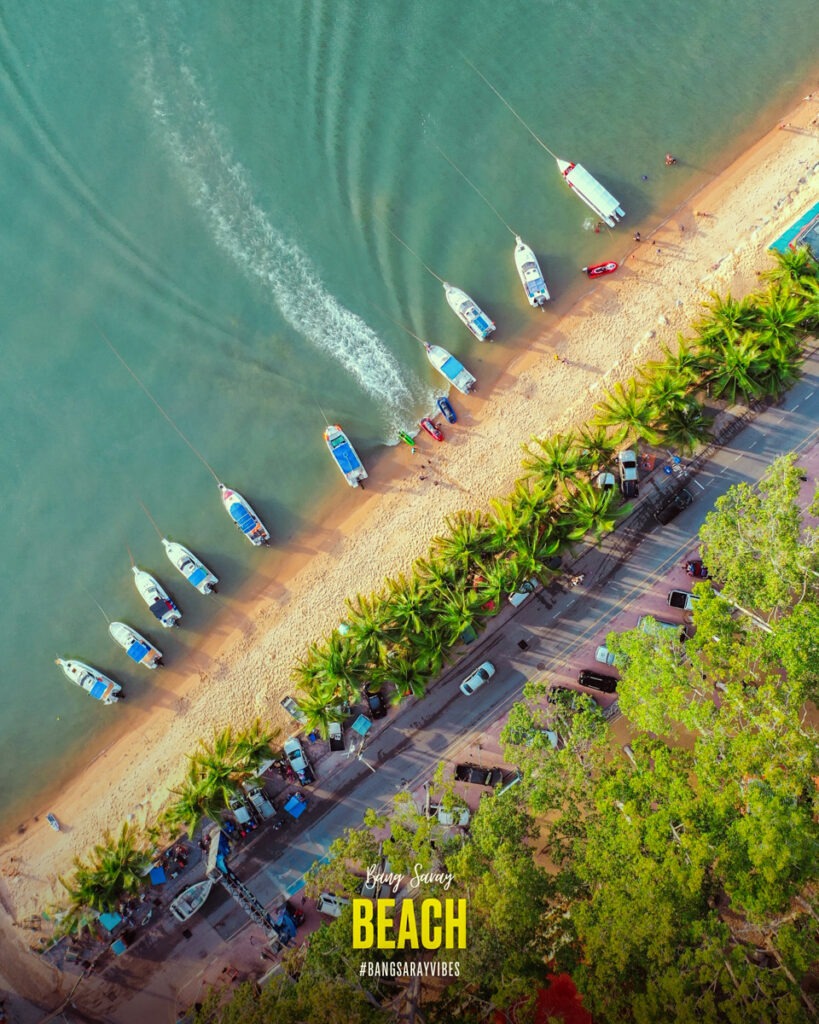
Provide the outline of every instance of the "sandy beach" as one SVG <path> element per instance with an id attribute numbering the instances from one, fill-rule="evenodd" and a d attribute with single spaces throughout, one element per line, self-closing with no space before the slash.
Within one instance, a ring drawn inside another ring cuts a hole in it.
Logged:
<path id="1" fill-rule="evenodd" d="M 617 229 L 619 273 L 596 282 L 563 318 L 534 313 L 531 343 L 507 366 L 493 386 L 484 386 L 474 398 L 458 401 L 459 424 L 448 431 L 444 446 L 420 437 L 415 457 L 403 444 L 382 458 L 364 493 L 342 493 L 321 511 L 310 534 L 296 538 L 290 549 L 267 557 L 239 600 L 225 601 L 208 642 L 195 654 L 188 674 L 168 672 L 155 707 L 145 700 L 137 726 L 115 741 L 46 806 L 66 825 L 63 834 L 52 833 L 43 819 L 25 822 L 25 831 L 6 836 L 0 854 L 0 928 L 5 944 L 33 938 L 20 924 L 43 909 L 61 891 L 56 876 L 70 871 L 73 856 L 85 854 L 106 829 L 156 813 L 184 772 L 186 753 L 228 721 L 239 727 L 257 716 L 281 726 L 285 738 L 294 724 L 279 708 L 280 697 L 295 692 L 289 672 L 308 644 L 327 634 L 345 615 L 345 598 L 379 589 L 385 577 L 408 569 L 453 511 L 487 506 L 490 498 L 507 493 L 521 474 L 521 444 L 533 434 L 547 434 L 584 421 L 603 390 L 627 378 L 688 326 L 711 291 L 741 295 L 758 287 L 758 273 L 772 264 L 766 247 L 819 196 L 819 92 L 805 99 L 727 169 L 638 243 L 628 220 Z M 12 988 L 23 983 L 10 957 L 0 972 Z M 657 152 L 658 174 L 665 154 Z"/>

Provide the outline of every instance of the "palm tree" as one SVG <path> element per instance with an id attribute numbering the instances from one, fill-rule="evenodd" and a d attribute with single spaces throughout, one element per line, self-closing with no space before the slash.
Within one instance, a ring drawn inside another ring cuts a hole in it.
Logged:
<path id="1" fill-rule="evenodd" d="M 446 517 L 445 522 L 449 533 L 433 538 L 430 549 L 431 556 L 435 561 L 449 563 L 462 572 L 467 572 L 472 565 L 481 563 L 488 550 L 490 541 L 487 521 L 484 513 L 477 511 L 461 511 Z"/>
<path id="2" fill-rule="evenodd" d="M 306 717 L 305 729 L 309 732 L 316 732 L 324 739 L 328 738 L 330 724 L 343 721 L 346 716 L 338 697 L 333 693 L 323 693 L 319 691 L 315 691 L 300 698 L 295 702 Z"/>
<path id="3" fill-rule="evenodd" d="M 761 340 L 776 350 L 780 347 L 791 348 L 796 342 L 797 334 L 801 332 L 801 327 L 805 312 L 804 298 L 786 286 L 780 285 L 772 285 L 758 308 L 757 325 L 761 333 Z"/>
<path id="4" fill-rule="evenodd" d="M 765 391 L 760 381 L 767 369 L 767 361 L 757 334 L 747 332 L 741 336 L 730 338 L 724 335 L 713 337 L 703 344 L 703 367 L 705 371 L 705 380 L 715 397 L 721 397 L 733 405 L 740 394 L 747 400 L 761 395 Z"/>
<path id="5" fill-rule="evenodd" d="M 663 434 L 663 444 L 669 447 L 678 449 L 685 454 L 690 454 L 701 443 L 705 442 L 710 436 L 710 422 L 706 417 L 701 406 L 694 399 L 690 399 L 686 405 L 671 408 L 662 415 L 658 425 Z"/>
<path id="6" fill-rule="evenodd" d="M 374 681 L 383 686 L 391 684 L 395 687 L 394 704 L 410 696 L 421 697 L 425 695 L 430 676 L 426 666 L 421 666 L 414 660 L 404 657 L 396 657 L 374 675 Z"/>
<path id="7" fill-rule="evenodd" d="M 465 631 L 476 624 L 483 599 L 471 587 L 461 588 L 448 588 L 442 587 L 431 594 L 435 604 L 432 610 L 435 617 L 435 626 L 446 647 L 453 647 Z"/>
<path id="8" fill-rule="evenodd" d="M 347 618 L 348 630 L 345 636 L 357 662 L 364 667 L 382 664 L 386 658 L 387 648 L 393 637 L 391 633 L 386 627 L 388 608 L 383 598 L 372 595 L 368 598 L 358 594 L 353 604 L 348 598 L 347 603 L 349 611 Z"/>
<path id="9" fill-rule="evenodd" d="M 813 257 L 807 244 L 782 252 L 774 252 L 775 267 L 765 272 L 762 276 L 778 284 L 783 284 L 801 290 L 807 280 L 819 278 L 819 265 Z"/>
<path id="10" fill-rule="evenodd" d="M 417 559 L 413 564 L 413 571 L 418 578 L 424 592 L 428 595 L 434 592 L 441 587 L 454 586 L 465 579 L 465 571 L 452 561 L 448 561 L 438 558 L 430 558 L 428 559 Z"/>
<path id="11" fill-rule="evenodd" d="M 235 739 L 233 755 L 238 774 L 242 781 L 247 778 L 255 778 L 259 766 L 270 759 L 272 742 L 280 736 L 280 729 L 272 730 L 268 727 L 262 725 L 260 718 L 256 718 L 249 726 L 239 732 Z"/>
<path id="12" fill-rule="evenodd" d="M 408 578 L 401 574 L 395 579 L 387 578 L 388 595 L 386 599 L 391 619 L 399 636 L 403 636 L 408 633 L 417 633 L 421 631 L 428 604 L 426 593 L 420 578 L 415 573 Z"/>
<path id="13" fill-rule="evenodd" d="M 642 439 L 651 444 L 658 443 L 660 435 L 653 425 L 656 417 L 656 410 L 654 404 L 639 387 L 637 381 L 632 378 L 625 385 L 618 381 L 604 400 L 594 406 L 596 413 L 592 421 L 595 426 L 619 428 L 615 436 L 618 445 L 628 439 Z"/>
<path id="14" fill-rule="evenodd" d="M 352 703 L 356 698 L 365 675 L 356 661 L 352 650 L 344 637 L 337 631 L 333 632 L 323 646 L 314 643 L 309 646 L 307 657 L 299 662 L 294 671 L 294 675 L 300 682 L 305 692 L 332 692 L 342 701 Z"/>
<path id="15" fill-rule="evenodd" d="M 175 798 L 162 815 L 162 822 L 174 831 L 183 830 L 187 832 L 188 836 L 193 837 L 200 822 L 206 818 L 218 820 L 219 813 L 224 807 L 224 800 L 213 792 L 208 778 L 203 775 L 198 759 L 190 757 L 187 775 L 179 787 L 169 790 Z"/>
<path id="16" fill-rule="evenodd" d="M 685 375 L 674 371 L 660 368 L 655 366 L 651 369 L 646 369 L 641 374 L 645 399 L 653 405 L 655 416 L 662 416 L 669 410 L 682 408 L 689 404 L 689 397 L 690 379 Z"/>
<path id="17" fill-rule="evenodd" d="M 211 746 L 200 740 L 199 749 L 193 756 L 200 774 L 205 779 L 206 787 L 215 798 L 220 801 L 223 807 L 228 805 L 230 799 L 238 790 L 241 770 L 237 771 L 237 766 L 233 755 L 235 743 L 232 728 L 228 726 L 216 734 Z"/>
<path id="18" fill-rule="evenodd" d="M 547 486 L 556 484 L 565 486 L 576 478 L 581 466 L 581 457 L 577 447 L 577 439 L 575 433 L 568 433 L 546 438 L 532 437 L 530 443 L 522 446 L 528 457 L 523 460 L 524 468 L 531 470 L 532 474 L 546 482 Z"/>
<path id="19" fill-rule="evenodd" d="M 108 912 L 115 909 L 122 896 L 136 894 L 144 886 L 144 877 L 150 867 L 152 855 L 140 841 L 143 837 L 136 827 L 127 822 L 122 825 L 119 835 L 115 837 L 109 832 L 105 833 L 102 843 L 94 846 L 87 864 L 78 858 L 74 859 L 75 871 L 74 877 L 69 883 L 60 877 L 61 884 L 67 889 L 71 902 L 76 909 L 87 908 L 100 912 Z"/>
<path id="20" fill-rule="evenodd" d="M 662 359 L 646 364 L 646 377 L 656 372 L 666 372 L 680 377 L 689 389 L 698 382 L 701 371 L 700 362 L 700 351 L 697 343 L 678 334 L 677 339 L 677 347 L 673 350 L 665 343 L 661 348 Z"/>
<path id="21" fill-rule="evenodd" d="M 711 291 L 711 303 L 706 303 L 707 315 L 694 323 L 694 328 L 701 342 L 706 342 L 718 338 L 734 338 L 745 331 L 753 330 L 756 324 L 757 310 L 755 297 L 749 296 L 739 299 L 734 299 L 729 292 L 725 297 Z"/>
<path id="22" fill-rule="evenodd" d="M 616 492 L 612 490 L 603 490 L 583 481 L 578 483 L 576 492 L 568 497 L 562 509 L 561 524 L 566 531 L 568 541 L 579 541 L 590 532 L 594 534 L 597 543 L 601 542 L 604 535 L 612 531 L 618 517 L 623 515 L 626 510 L 612 511 L 610 507 Z"/>
<path id="23" fill-rule="evenodd" d="M 611 462 L 617 449 L 617 443 L 605 428 L 584 426 L 579 432 L 576 439 L 576 446 L 579 452 L 579 466 L 592 475 Z"/>

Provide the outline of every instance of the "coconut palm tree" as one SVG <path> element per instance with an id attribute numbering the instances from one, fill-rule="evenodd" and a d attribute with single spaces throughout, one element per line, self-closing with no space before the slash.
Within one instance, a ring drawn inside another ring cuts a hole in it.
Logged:
<path id="1" fill-rule="evenodd" d="M 215 794 L 210 785 L 210 781 L 203 773 L 197 758 L 189 757 L 188 772 L 180 786 L 169 791 L 175 798 L 163 813 L 161 821 L 174 832 L 184 830 L 192 838 L 202 820 L 208 818 L 217 821 L 220 811 L 226 806 L 222 796 Z"/>
<path id="2" fill-rule="evenodd" d="M 798 337 L 802 332 L 802 322 L 804 318 L 804 297 L 796 293 L 786 286 L 780 285 L 772 285 L 759 305 L 757 317 L 757 325 L 762 342 L 775 350 L 782 348 L 789 349 L 798 344 Z"/>
<path id="3" fill-rule="evenodd" d="M 633 377 L 625 385 L 618 381 L 602 402 L 594 405 L 595 413 L 592 422 L 595 426 L 617 428 L 615 444 L 620 445 L 627 439 L 644 440 L 650 444 L 658 443 L 660 434 L 653 425 L 656 417 L 656 411 L 653 401 L 645 395 Z"/>
<path id="4" fill-rule="evenodd" d="M 490 543 L 490 538 L 486 516 L 481 511 L 460 511 L 445 518 L 448 533 L 433 539 L 430 548 L 431 558 L 438 562 L 450 562 L 459 572 L 467 572 L 472 565 L 480 564 L 488 552 Z"/>
<path id="5" fill-rule="evenodd" d="M 235 743 L 232 727 L 228 726 L 215 734 L 212 743 L 208 744 L 200 739 L 198 751 L 193 755 L 199 772 L 206 781 L 206 785 L 215 798 L 221 800 L 222 806 L 227 806 L 230 799 L 238 790 L 241 776 L 244 772 L 237 766 L 234 755 Z"/>
<path id="6" fill-rule="evenodd" d="M 707 311 L 705 316 L 695 322 L 693 326 L 699 340 L 704 343 L 717 338 L 734 338 L 744 332 L 755 329 L 757 314 L 757 305 L 754 295 L 735 300 L 729 292 L 725 297 L 711 291 L 711 302 L 704 304 Z"/>
<path id="7" fill-rule="evenodd" d="M 418 633 L 422 629 L 428 605 L 428 601 L 424 585 L 415 573 L 408 578 L 402 573 L 396 578 L 386 580 L 388 595 L 386 599 L 390 619 L 398 636 L 403 636 L 409 633 Z"/>
<path id="8" fill-rule="evenodd" d="M 716 335 L 703 342 L 703 367 L 705 371 L 705 380 L 715 397 L 724 399 L 730 403 L 735 403 L 740 395 L 747 400 L 757 397 L 765 392 L 760 380 L 768 368 L 766 357 L 757 334 L 753 332 L 747 332 L 742 335 L 730 338 L 725 335 Z"/>
<path id="9" fill-rule="evenodd" d="M 528 457 L 523 460 L 523 467 L 529 470 L 536 478 L 541 479 L 549 486 L 553 484 L 566 486 L 575 480 L 581 467 L 581 460 L 577 445 L 577 436 L 573 432 L 566 434 L 560 434 L 545 438 L 532 437 L 529 443 L 522 446 Z"/>
<path id="10" fill-rule="evenodd" d="M 476 625 L 483 600 L 471 587 L 455 588 L 441 587 L 430 594 L 434 604 L 431 610 L 434 615 L 435 628 L 447 648 L 455 645 L 466 630 Z"/>
<path id="11" fill-rule="evenodd" d="M 294 675 L 299 681 L 306 692 L 334 692 L 340 700 L 353 703 L 367 675 L 357 663 L 353 652 L 345 637 L 335 629 L 323 646 L 314 643 L 309 645 L 306 659 L 301 660 L 294 670 Z"/>
<path id="12" fill-rule="evenodd" d="M 802 289 L 806 280 L 819 279 L 819 265 L 813 257 L 807 245 L 802 245 L 795 248 L 790 248 L 782 253 L 774 251 L 775 266 L 764 273 L 763 277 L 777 284 L 782 284 L 793 287 L 798 291 Z"/>
<path id="13" fill-rule="evenodd" d="M 651 369 L 646 369 L 641 374 L 643 385 L 643 393 L 647 401 L 652 404 L 655 418 L 672 409 L 684 407 L 689 404 L 689 398 L 690 380 L 688 376 L 673 371 L 660 368 L 656 366 Z"/>
<path id="14" fill-rule="evenodd" d="M 324 739 L 328 738 L 330 724 L 343 721 L 346 716 L 345 712 L 336 694 L 329 692 L 315 691 L 297 699 L 296 703 L 306 717 L 305 728 L 307 732 L 316 732 Z"/>
<path id="15" fill-rule="evenodd" d="M 346 642 L 352 650 L 356 661 L 363 667 L 367 667 L 382 664 L 386 657 L 388 646 L 395 637 L 387 627 L 389 611 L 383 597 L 372 595 L 368 598 L 358 593 L 354 601 L 346 600 L 349 611 L 347 618 L 348 631 L 345 635 Z"/>
<path id="16" fill-rule="evenodd" d="M 152 854 L 144 845 L 144 838 L 136 827 L 126 821 L 122 826 L 118 837 L 106 832 L 101 843 L 93 847 L 88 864 L 75 857 L 75 871 L 73 879 L 67 882 L 61 878 L 61 883 L 67 890 L 72 904 L 78 908 L 84 907 L 100 912 L 113 911 L 123 896 L 135 894 L 145 885 L 144 878 L 151 864 Z"/>
<path id="17" fill-rule="evenodd" d="M 395 657 L 388 665 L 381 668 L 374 674 L 373 681 L 380 686 L 394 685 L 395 689 L 392 703 L 398 703 L 410 696 L 421 697 L 425 695 L 430 676 L 426 666 L 419 666 L 417 662 L 409 658 L 403 657 Z"/>
<path id="18" fill-rule="evenodd" d="M 618 517 L 623 515 L 629 509 L 612 510 L 611 505 L 616 493 L 614 490 L 603 490 L 583 481 L 578 481 L 576 492 L 568 496 L 562 508 L 560 522 L 569 541 L 579 541 L 589 533 L 593 533 L 596 542 L 600 543 L 605 535 L 613 530 Z"/>
<path id="19" fill-rule="evenodd" d="M 697 384 L 701 373 L 699 345 L 693 340 L 678 334 L 676 348 L 672 350 L 670 346 L 664 344 L 661 348 L 661 359 L 647 364 L 645 373 L 646 377 L 652 375 L 656 372 L 666 372 L 680 377 L 689 389 Z"/>
<path id="20" fill-rule="evenodd" d="M 685 454 L 689 454 L 701 443 L 705 442 L 710 436 L 710 422 L 706 417 L 701 406 L 694 399 L 690 399 L 686 405 L 670 407 L 660 418 L 658 426 L 662 433 L 663 444 L 671 448 L 677 449 Z"/>
<path id="21" fill-rule="evenodd" d="M 611 462 L 617 449 L 616 441 L 605 428 L 585 426 L 579 431 L 576 440 L 576 446 L 579 452 L 579 466 L 591 475 L 595 475 L 598 471 Z"/>
<path id="22" fill-rule="evenodd" d="M 249 726 L 239 731 L 235 738 L 233 756 L 239 777 L 243 781 L 248 778 L 255 778 L 259 766 L 271 758 L 271 744 L 280 736 L 280 729 L 271 730 L 268 726 L 263 726 L 260 718 L 256 718 Z"/>

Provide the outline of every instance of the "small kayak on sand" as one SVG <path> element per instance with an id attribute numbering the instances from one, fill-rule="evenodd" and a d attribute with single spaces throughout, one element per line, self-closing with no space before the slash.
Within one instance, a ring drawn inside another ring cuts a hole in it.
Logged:
<path id="1" fill-rule="evenodd" d="M 582 271 L 586 273 L 588 277 L 596 277 L 612 273 L 618 269 L 618 263 L 610 260 L 609 262 L 583 267 Z"/>
<path id="2" fill-rule="evenodd" d="M 425 417 L 420 420 L 420 426 L 436 440 L 440 442 L 444 440 L 444 435 L 440 428 L 428 417 Z"/>
<path id="3" fill-rule="evenodd" d="M 415 439 L 411 435 L 404 431 L 399 431 L 399 438 L 412 448 L 414 451 L 416 444 Z"/>
<path id="4" fill-rule="evenodd" d="M 440 411 L 449 423 L 454 423 L 457 421 L 457 417 L 451 404 L 446 397 L 439 397 L 437 401 L 437 405 Z"/>

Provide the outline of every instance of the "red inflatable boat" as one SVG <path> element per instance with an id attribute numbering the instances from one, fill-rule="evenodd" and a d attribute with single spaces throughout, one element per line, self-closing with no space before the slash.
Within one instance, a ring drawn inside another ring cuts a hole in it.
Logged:
<path id="1" fill-rule="evenodd" d="M 590 277 L 595 277 L 605 275 L 613 272 L 618 269 L 618 263 L 613 261 L 588 266 L 581 269 Z"/>

